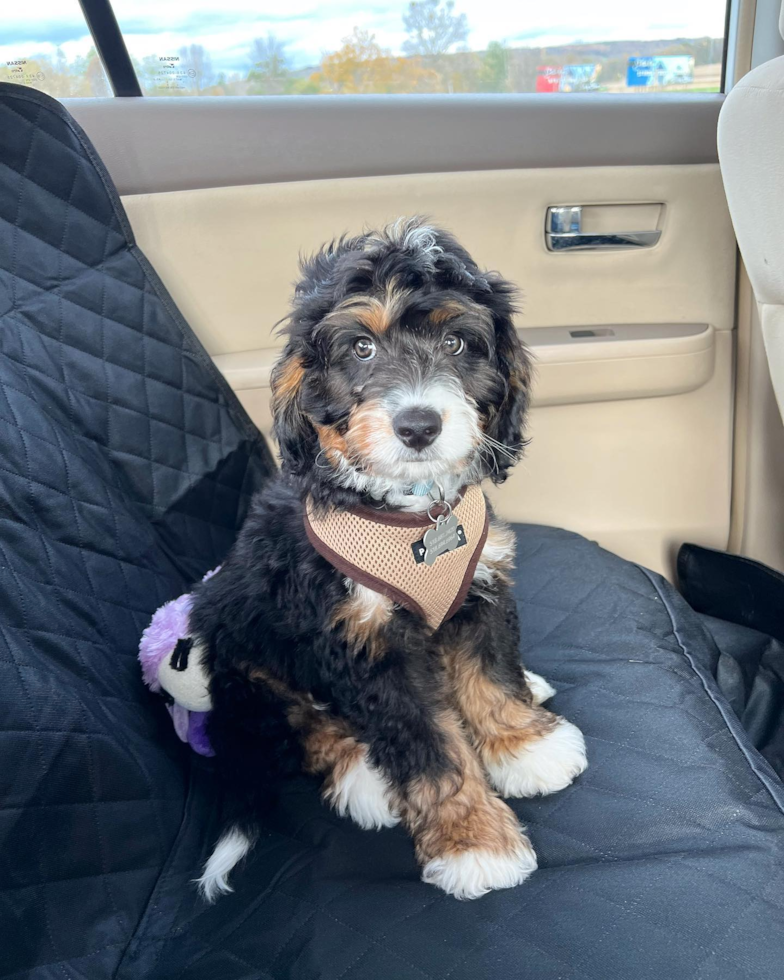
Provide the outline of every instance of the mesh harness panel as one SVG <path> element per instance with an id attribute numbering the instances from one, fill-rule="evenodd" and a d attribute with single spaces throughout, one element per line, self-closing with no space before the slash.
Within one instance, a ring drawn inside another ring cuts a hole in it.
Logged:
<path id="1" fill-rule="evenodd" d="M 311 544 L 322 556 L 350 579 L 388 597 L 422 618 L 434 630 L 458 611 L 467 594 L 487 535 L 488 519 L 484 495 L 479 487 L 471 486 L 452 510 L 465 533 L 467 544 L 438 556 L 432 565 L 416 561 L 412 548 L 435 523 L 426 515 L 378 513 L 369 508 L 356 508 L 350 511 L 317 511 L 309 500 L 305 512 L 305 526 Z"/>

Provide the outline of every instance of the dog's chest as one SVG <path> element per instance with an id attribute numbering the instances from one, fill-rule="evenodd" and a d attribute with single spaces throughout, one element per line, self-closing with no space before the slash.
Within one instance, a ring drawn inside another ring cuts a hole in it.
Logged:
<path id="1" fill-rule="evenodd" d="M 488 534 L 488 520 L 484 495 L 478 487 L 469 487 L 449 518 L 439 523 L 417 515 L 375 513 L 364 510 L 318 513 L 310 506 L 306 509 L 305 525 L 309 540 L 315 549 L 350 580 L 403 606 L 424 620 L 431 628 L 436 629 L 459 609 L 471 585 Z"/>

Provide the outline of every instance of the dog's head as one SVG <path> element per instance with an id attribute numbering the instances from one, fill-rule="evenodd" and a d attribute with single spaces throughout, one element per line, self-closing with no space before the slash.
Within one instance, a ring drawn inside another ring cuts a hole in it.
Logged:
<path id="1" fill-rule="evenodd" d="M 476 482 L 488 476 L 500 483 L 521 452 L 530 381 L 530 361 L 512 323 L 514 288 L 496 273 L 483 273 L 452 236 L 414 219 L 401 219 L 382 231 L 334 241 L 301 265 L 302 277 L 295 290 L 293 310 L 287 322 L 288 342 L 272 378 L 275 429 L 285 469 L 312 482 L 381 497 L 400 494 L 408 486 L 431 481 L 450 486 Z"/>

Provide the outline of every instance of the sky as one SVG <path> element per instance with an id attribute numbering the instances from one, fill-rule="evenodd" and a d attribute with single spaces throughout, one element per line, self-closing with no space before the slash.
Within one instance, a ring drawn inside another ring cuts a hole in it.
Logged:
<path id="1" fill-rule="evenodd" d="M 402 20 L 408 0 L 278 0 L 277 4 L 268 0 L 113 0 L 113 7 L 133 57 L 170 55 L 185 44 L 199 43 L 209 51 L 215 70 L 247 72 L 250 40 L 272 33 L 285 42 L 292 68 L 316 66 L 323 53 L 336 50 L 356 26 L 371 31 L 380 45 L 399 54 L 406 36 Z M 726 0 L 501 0 L 455 0 L 455 12 L 467 14 L 470 48 L 483 51 L 490 41 L 501 41 L 512 47 L 536 47 L 605 40 L 643 40 L 680 37 L 723 36 Z M 0 17 L 0 66 L 7 60 L 52 54 L 60 44 L 69 60 L 86 52 L 92 44 L 77 0 L 38 0 L 30 4 L 4 4 Z"/>

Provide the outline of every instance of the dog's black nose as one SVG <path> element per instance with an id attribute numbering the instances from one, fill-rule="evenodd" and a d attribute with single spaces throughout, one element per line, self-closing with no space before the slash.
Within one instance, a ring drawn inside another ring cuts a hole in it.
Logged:
<path id="1" fill-rule="evenodd" d="M 393 427 L 396 435 L 405 446 L 417 450 L 421 450 L 432 444 L 441 432 L 442 426 L 441 418 L 437 412 L 431 409 L 415 407 L 400 412 L 393 418 Z"/>

